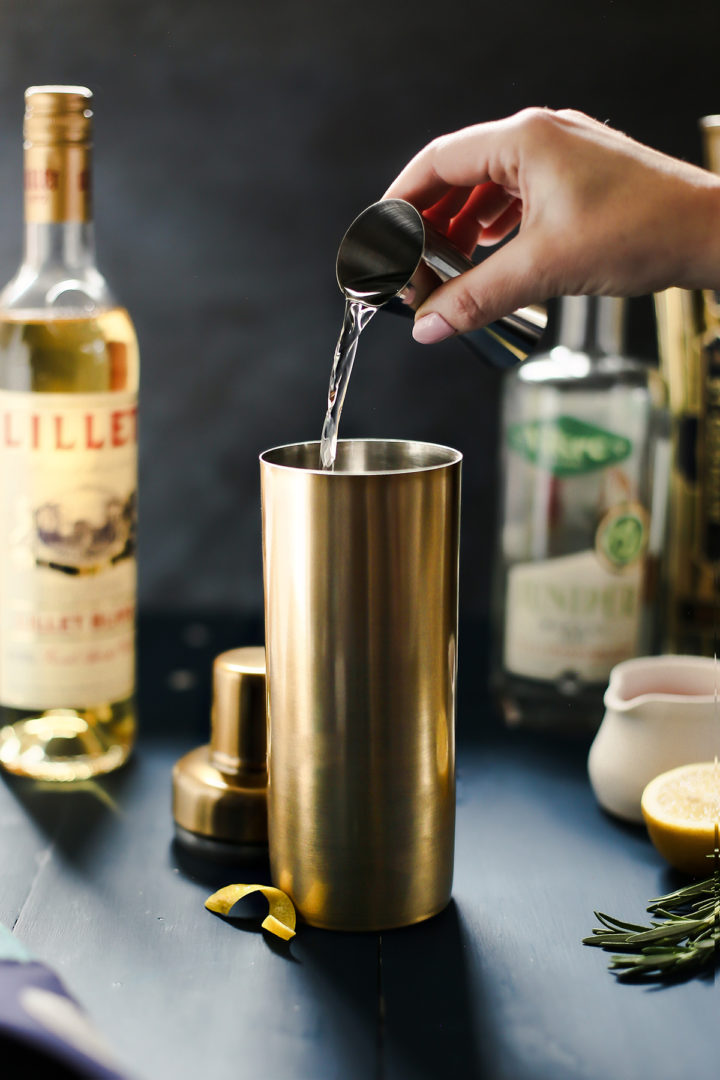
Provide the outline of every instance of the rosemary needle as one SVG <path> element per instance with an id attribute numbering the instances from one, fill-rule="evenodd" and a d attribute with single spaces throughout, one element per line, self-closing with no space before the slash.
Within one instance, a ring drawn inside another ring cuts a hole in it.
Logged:
<path id="1" fill-rule="evenodd" d="M 594 912 L 602 927 L 592 929 L 592 936 L 583 939 L 583 943 L 613 951 L 609 967 L 620 979 L 645 978 L 659 979 L 699 973 L 720 961 L 720 861 L 716 850 L 716 869 L 712 877 L 690 885 L 648 902 L 647 910 L 663 921 L 654 921 L 648 926 L 625 922 L 600 912 Z"/>

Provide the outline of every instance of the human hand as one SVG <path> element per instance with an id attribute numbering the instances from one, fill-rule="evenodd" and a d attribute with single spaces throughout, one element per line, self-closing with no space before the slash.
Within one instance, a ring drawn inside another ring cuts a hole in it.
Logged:
<path id="1" fill-rule="evenodd" d="M 412 335 L 422 343 L 435 343 L 455 333 L 480 328 L 518 308 L 556 296 L 585 294 L 631 296 L 675 286 L 720 289 L 720 177 L 651 149 L 577 111 L 529 109 L 503 120 L 480 124 L 434 140 L 407 165 L 384 196 L 406 199 L 467 254 L 505 239 L 519 225 L 518 233 L 474 268 L 434 290 L 417 312 Z"/>

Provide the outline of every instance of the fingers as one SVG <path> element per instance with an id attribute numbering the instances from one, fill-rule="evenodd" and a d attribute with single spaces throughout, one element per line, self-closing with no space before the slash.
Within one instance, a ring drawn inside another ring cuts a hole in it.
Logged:
<path id="1" fill-rule="evenodd" d="M 553 295 L 551 283 L 541 261 L 537 258 L 534 241 L 522 232 L 476 267 L 464 273 L 436 289 L 417 312 L 412 337 L 424 344 L 431 344 L 444 339 L 455 333 L 462 333 L 485 326 L 521 307 L 546 300 L 549 295 Z"/>
<path id="2" fill-rule="evenodd" d="M 459 249 L 469 256 L 479 244 L 492 245 L 504 238 L 518 225 L 522 215 L 522 203 L 496 184 L 489 182 L 473 189 L 461 188 L 451 188 L 442 199 L 427 210 L 423 211 L 423 217 L 431 223 Z"/>
<path id="3" fill-rule="evenodd" d="M 455 185 L 450 184 L 435 172 L 429 160 L 429 147 L 426 147 L 406 166 L 384 194 L 382 198 L 401 198 L 411 203 L 421 212 L 428 210 L 440 202 Z M 473 183 L 456 185 L 461 188 L 473 187 Z"/>
<path id="4" fill-rule="evenodd" d="M 514 196 L 501 186 L 488 182 L 475 188 L 467 200 L 461 212 L 455 218 L 473 218 L 484 227 L 494 222 L 507 208 L 513 202 Z"/>
<path id="5" fill-rule="evenodd" d="M 492 181 L 515 196 L 519 195 L 519 170 L 517 150 L 524 134 L 544 111 L 540 110 L 526 110 L 507 119 L 475 125 L 436 139 L 418 153 L 402 171 L 386 192 L 385 197 L 404 198 L 422 211 L 436 204 L 452 186 L 470 188 Z"/>
<path id="6" fill-rule="evenodd" d="M 385 193 L 385 198 L 397 197 L 405 199 L 422 211 L 428 210 L 442 199 L 451 188 L 465 188 L 470 190 L 490 179 L 483 162 L 482 145 L 482 129 L 492 125 L 477 125 L 452 134 L 440 137 L 429 144 L 412 159 Z"/>
<path id="7" fill-rule="evenodd" d="M 720 189 L 716 177 L 659 153 L 576 111 L 529 109 L 503 120 L 479 124 L 434 140 L 407 165 L 386 193 L 410 201 L 463 251 L 508 241 L 480 264 L 432 292 L 417 314 L 413 333 L 417 340 L 427 343 L 481 327 L 521 307 L 553 296 L 587 294 L 634 295 L 675 285 L 690 287 L 717 280 L 720 245 L 716 224 L 720 219 Z"/>
<path id="8" fill-rule="evenodd" d="M 472 194 L 474 188 L 462 187 L 454 187 L 449 189 L 439 201 L 427 209 L 423 211 L 423 216 L 429 221 L 441 232 L 447 235 L 449 231 L 451 221 L 460 213 Z"/>
<path id="9" fill-rule="evenodd" d="M 473 189 L 491 181 L 515 197 L 522 197 L 523 162 L 533 165 L 539 154 L 543 155 L 548 143 L 553 141 L 562 133 L 574 136 L 583 135 L 595 141 L 632 141 L 581 113 L 573 110 L 554 111 L 540 108 L 529 108 L 503 119 L 477 124 L 433 140 L 412 159 L 386 191 L 385 196 L 405 199 L 424 212 L 443 199 L 452 188 Z"/>
<path id="10" fill-rule="evenodd" d="M 511 233 L 522 221 L 522 202 L 518 199 L 514 199 L 503 213 L 485 227 L 478 239 L 478 244 L 484 246 L 492 246 L 498 243 Z"/>
<path id="11" fill-rule="evenodd" d="M 489 182 L 474 189 L 461 209 L 450 222 L 446 231 L 450 240 L 462 250 L 471 253 L 478 244 L 493 243 L 502 238 L 517 225 L 519 218 L 517 209 L 521 210 L 521 204 L 502 187 Z M 499 224 L 509 209 L 516 205 L 517 207 L 511 216 L 512 224 L 507 228 Z M 490 233 L 498 238 L 491 240 L 486 239 Z"/>
<path id="12" fill-rule="evenodd" d="M 523 144 L 541 119 L 549 115 L 543 110 L 526 110 L 514 117 L 472 126 L 433 141 L 412 160 L 388 189 L 384 197 L 403 198 L 410 202 L 461 250 L 469 256 L 479 244 L 489 246 L 507 237 L 518 226 L 522 212 L 520 193 L 520 165 Z"/>

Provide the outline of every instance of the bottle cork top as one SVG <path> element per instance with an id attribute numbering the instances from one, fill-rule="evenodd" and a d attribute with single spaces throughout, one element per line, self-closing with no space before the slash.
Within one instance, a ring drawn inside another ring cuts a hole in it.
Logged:
<path id="1" fill-rule="evenodd" d="M 84 86 L 41 85 L 29 87 L 25 92 L 24 139 L 35 145 L 44 143 L 63 144 L 89 143 L 92 133 L 92 92 Z"/>

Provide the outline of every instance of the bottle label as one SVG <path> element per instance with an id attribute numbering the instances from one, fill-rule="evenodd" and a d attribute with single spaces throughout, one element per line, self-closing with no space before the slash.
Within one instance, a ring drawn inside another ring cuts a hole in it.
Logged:
<path id="1" fill-rule="evenodd" d="M 627 458 L 632 453 L 632 443 L 629 439 L 572 416 L 563 415 L 549 420 L 534 420 L 511 425 L 508 430 L 508 441 L 510 448 L 531 463 L 546 470 L 559 477 L 567 477 L 584 474 L 615 465 Z"/>
<path id="2" fill-rule="evenodd" d="M 76 394 L 0 391 L 0 702 L 18 708 L 89 707 L 128 698 L 134 687 L 134 631 L 136 564 L 137 395 L 122 393 Z"/>
<path id="3" fill-rule="evenodd" d="M 26 222 L 37 223 L 90 222 L 91 216 L 90 148 L 85 144 L 58 144 L 54 145 L 31 145 L 26 147 L 24 155 L 24 197 Z"/>
<path id="4" fill-rule="evenodd" d="M 642 505 L 635 502 L 618 504 L 610 509 L 599 524 L 595 538 L 595 552 L 600 562 L 613 571 L 622 571 L 636 563 L 645 553 L 649 537 L 649 516 Z"/>
<path id="5" fill-rule="evenodd" d="M 622 574 L 614 573 L 601 564 L 593 550 L 561 557 L 517 564 L 508 571 L 504 662 L 506 670 L 518 675 L 551 682 L 565 675 L 574 675 L 588 682 L 605 682 L 612 666 L 636 653 L 640 619 L 640 590 L 643 564 L 637 558 Z"/>

